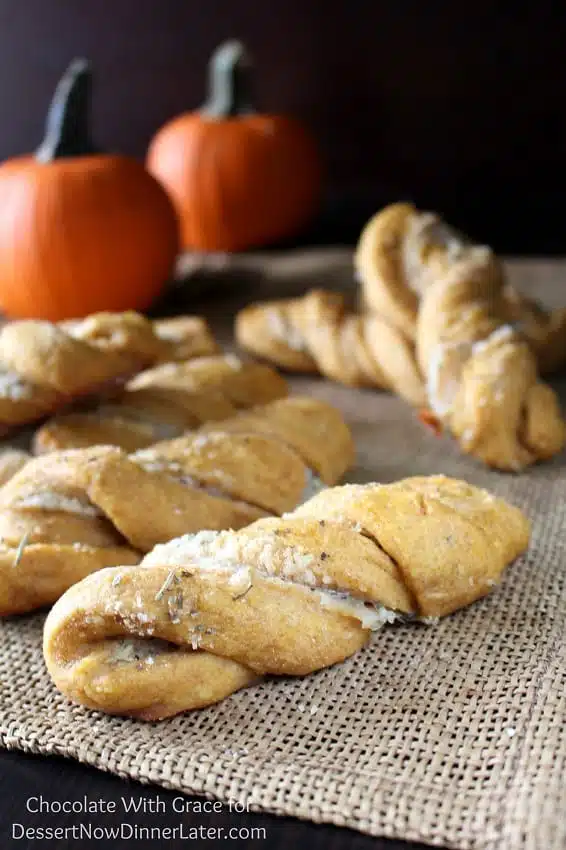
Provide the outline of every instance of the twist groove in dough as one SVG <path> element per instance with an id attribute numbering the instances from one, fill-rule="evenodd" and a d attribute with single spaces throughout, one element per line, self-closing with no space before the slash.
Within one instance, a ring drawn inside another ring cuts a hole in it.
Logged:
<path id="1" fill-rule="evenodd" d="M 140 373 L 127 383 L 121 394 L 110 403 L 100 405 L 92 410 L 61 415 L 50 420 L 36 432 L 33 442 L 33 451 L 38 454 L 51 451 L 105 444 L 118 446 L 126 451 L 132 451 L 149 446 L 159 440 L 175 437 L 206 422 L 223 420 L 235 415 L 239 410 L 266 403 L 287 395 L 287 384 L 281 376 L 267 365 L 242 361 L 232 355 L 218 355 L 196 358 L 187 362 L 166 363 Z"/>
<path id="2" fill-rule="evenodd" d="M 3 326 L 0 332 L 0 432 L 6 433 L 13 428 L 34 422 L 82 397 L 107 393 L 136 372 L 158 362 L 213 353 L 218 348 L 205 321 L 197 317 L 186 317 L 152 322 L 135 313 L 110 314 L 102 312 L 83 320 L 58 324 L 36 320 L 14 321 Z"/>
<path id="3" fill-rule="evenodd" d="M 423 372 L 426 376 L 429 406 L 437 420 L 455 436 L 462 450 L 493 467 L 508 471 L 518 471 L 538 461 L 551 458 L 564 447 L 566 431 L 557 396 L 551 388 L 539 380 L 535 354 L 522 333 L 504 321 L 505 307 L 500 305 L 502 293 L 498 286 L 498 277 L 493 275 L 491 256 L 478 249 L 454 264 L 444 275 L 431 284 L 422 300 L 417 325 L 417 350 Z"/>
<path id="4" fill-rule="evenodd" d="M 103 570 L 72 587 L 53 608 L 45 624 L 44 655 L 55 685 L 74 701 L 102 711 L 154 720 L 214 703 L 265 675 L 303 676 L 344 660 L 366 644 L 372 631 L 402 616 L 436 617 L 446 615 L 488 594 L 499 581 L 504 568 L 527 548 L 530 524 L 518 509 L 467 483 L 436 476 L 409 479 L 388 485 L 349 485 L 328 489 L 283 518 L 261 519 L 240 531 L 204 532 L 179 538 L 152 550 L 138 568 L 119 567 Z"/>
<path id="5" fill-rule="evenodd" d="M 401 306 L 412 306 L 402 314 L 402 327 L 409 333 L 409 317 L 415 342 L 417 360 L 426 384 L 427 406 L 438 422 L 455 436 L 462 450 L 494 468 L 516 472 L 537 461 L 550 458 L 561 450 L 566 438 L 566 428 L 555 392 L 539 380 L 537 359 L 545 366 L 560 364 L 559 354 L 566 356 L 566 325 L 561 313 L 548 314 L 515 292 L 506 282 L 502 264 L 489 248 L 472 244 L 432 213 L 424 213 L 407 204 L 396 204 L 380 212 L 365 227 L 356 250 L 356 264 L 366 303 L 373 309 L 381 309 L 391 321 L 399 320 Z"/>
<path id="6" fill-rule="evenodd" d="M 320 478 L 334 485 L 353 460 L 352 436 L 337 411 L 320 400 L 297 398 L 276 402 L 276 409 L 258 409 L 246 424 L 231 425 L 185 435 L 129 455 L 117 448 L 106 446 L 55 452 L 31 460 L 0 489 L 0 615 L 20 613 L 52 603 L 73 583 L 101 567 L 119 563 L 138 563 L 143 552 L 178 535 L 207 528 L 239 528 L 259 518 L 282 514 L 297 505 L 315 491 Z M 321 432 L 328 436 L 322 443 Z"/>
<path id="7" fill-rule="evenodd" d="M 316 290 L 298 299 L 250 305 L 236 318 L 236 336 L 241 346 L 282 366 L 303 371 L 316 371 L 344 383 L 390 389 L 421 410 L 421 418 L 438 432 L 444 427 L 455 436 L 462 450 L 490 466 L 504 471 L 519 471 L 540 460 L 549 459 L 560 451 L 566 441 L 566 429 L 556 393 L 539 379 L 539 371 L 553 371 L 566 363 L 566 310 L 548 311 L 515 291 L 506 280 L 503 265 L 489 248 L 473 244 L 433 213 L 421 212 L 409 204 L 393 204 L 375 215 L 364 227 L 354 256 L 366 314 L 348 313 L 340 296 Z"/>
<path id="8" fill-rule="evenodd" d="M 414 346 L 402 331 L 378 315 L 360 314 L 347 311 L 344 296 L 322 290 L 312 290 L 303 297 L 255 304 L 243 309 L 237 316 L 235 326 L 236 339 L 241 347 L 286 369 L 302 372 L 318 372 L 333 380 L 353 386 L 368 386 L 395 391 L 412 404 L 419 405 L 424 402 L 423 384 L 415 361 Z"/>
<path id="9" fill-rule="evenodd" d="M 430 286 L 461 261 L 480 254 L 489 262 L 493 285 L 497 291 L 497 310 L 500 321 L 512 324 L 519 330 L 535 354 L 539 369 L 543 374 L 558 370 L 566 365 L 566 308 L 546 310 L 537 302 L 521 294 L 507 282 L 503 265 L 489 248 L 476 245 L 445 222 L 435 213 L 417 210 L 412 204 L 398 203 L 384 208 L 370 219 L 361 233 L 355 253 L 354 263 L 364 303 L 371 312 L 377 313 L 412 340 L 416 340 L 418 317 L 421 301 Z"/>

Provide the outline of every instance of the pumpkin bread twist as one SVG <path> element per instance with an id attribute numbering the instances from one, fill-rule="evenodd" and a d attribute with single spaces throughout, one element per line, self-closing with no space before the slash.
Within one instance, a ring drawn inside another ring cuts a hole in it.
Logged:
<path id="1" fill-rule="evenodd" d="M 533 303 L 522 299 L 507 286 L 501 263 L 489 248 L 470 244 L 432 213 L 420 213 L 409 205 L 397 204 L 382 211 L 369 223 L 361 237 L 356 257 L 365 300 L 374 310 L 379 308 L 406 330 L 413 326 L 418 364 L 425 381 L 427 402 L 424 419 L 448 429 L 457 439 L 462 450 L 495 468 L 514 472 L 559 453 L 564 444 L 566 432 L 556 393 L 538 379 L 537 362 L 558 365 L 558 353 L 566 349 L 566 323 L 561 331 L 561 313 L 548 314 L 548 321 L 534 322 Z"/>
<path id="2" fill-rule="evenodd" d="M 330 293 L 311 292 L 301 298 L 249 306 L 236 319 L 236 335 L 242 346 L 285 367 L 318 372 L 350 384 L 370 384 L 392 390 L 422 410 L 422 419 L 437 429 L 444 426 L 456 436 L 463 450 L 491 466 L 504 470 L 518 470 L 560 452 L 565 440 L 565 426 L 555 393 L 538 379 L 538 365 L 545 370 L 557 368 L 566 360 L 566 310 L 547 313 L 532 301 L 522 297 L 507 284 L 502 265 L 490 249 L 471 244 L 432 213 L 421 213 L 409 204 L 395 204 L 378 213 L 363 230 L 356 252 L 356 268 L 369 314 L 346 313 L 342 302 Z M 368 350 L 373 372 L 366 368 Z"/>
<path id="3" fill-rule="evenodd" d="M 413 344 L 403 331 L 376 314 L 358 314 L 347 310 L 345 298 L 341 294 L 320 290 L 312 290 L 304 296 L 291 299 L 253 304 L 243 309 L 236 317 L 235 330 L 236 339 L 241 347 L 286 369 L 308 373 L 320 373 L 333 380 L 353 386 L 368 386 L 396 392 L 412 404 L 421 405 L 425 400 L 423 384 L 416 364 Z"/>
<path id="4" fill-rule="evenodd" d="M 387 207 L 373 216 L 363 229 L 356 249 L 354 261 L 364 303 L 369 310 L 381 316 L 410 339 L 416 341 L 418 318 L 421 302 L 429 286 L 450 269 L 455 262 L 479 251 L 488 254 L 491 270 L 498 293 L 498 316 L 502 322 L 513 324 L 520 331 L 535 353 L 541 373 L 553 372 L 566 365 L 566 308 L 546 310 L 537 302 L 522 295 L 507 282 L 503 265 L 488 248 L 472 244 L 467 238 L 446 223 L 436 213 L 419 211 L 412 204 L 398 203 Z"/>
<path id="5" fill-rule="evenodd" d="M 134 569 L 125 566 L 102 570 L 71 588 L 54 606 L 44 626 L 44 656 L 55 685 L 74 701 L 105 712 L 153 720 L 213 704 L 266 675 L 303 676 L 346 659 L 367 643 L 373 631 L 400 617 L 438 618 L 487 595 L 500 580 L 504 568 L 525 550 L 529 539 L 529 522 L 518 509 L 464 482 L 436 476 L 428 478 L 412 478 L 392 484 L 349 485 L 327 489 L 282 518 L 261 519 L 238 531 L 205 531 L 158 546 Z"/>
<path id="6" fill-rule="evenodd" d="M 453 434 L 463 451 L 495 468 L 508 471 L 519 471 L 540 460 L 549 459 L 563 448 L 566 437 L 566 427 L 555 391 L 539 380 L 536 356 L 524 335 L 505 320 L 505 304 L 501 305 L 501 279 L 494 267 L 491 252 L 475 249 L 456 262 L 428 288 L 422 299 L 417 324 L 417 351 L 422 371 L 426 378 L 427 394 L 430 411 L 429 420 L 435 420 Z"/>
<path id="7" fill-rule="evenodd" d="M 16 321 L 5 325 L 0 332 L 0 431 L 5 433 L 13 428 L 34 422 L 79 398 L 109 391 L 136 372 L 162 361 L 214 353 L 217 346 L 205 321 L 201 318 L 187 316 L 182 318 L 151 322 L 138 314 L 130 312 L 119 314 L 100 313 L 83 320 L 56 324 L 45 321 L 32 320 Z"/>
<path id="8" fill-rule="evenodd" d="M 175 437 L 206 422 L 223 420 L 235 415 L 240 410 L 267 403 L 287 395 L 287 384 L 281 376 L 267 365 L 242 361 L 231 354 L 196 358 L 187 362 L 163 364 L 140 373 L 129 382 L 118 397 L 89 411 L 74 412 L 52 418 L 37 431 L 33 441 L 34 452 L 38 454 L 50 451 L 85 447 L 102 444 L 115 445 L 129 452 L 149 446 L 159 440 Z"/>
<path id="9" fill-rule="evenodd" d="M 354 459 L 352 435 L 338 412 L 326 403 L 309 398 L 293 397 L 259 408 L 241 421 L 230 421 L 128 455 L 119 448 L 106 446 L 55 452 L 30 460 L 0 490 L 0 615 L 22 613 L 54 602 L 69 586 L 91 572 L 112 564 L 138 564 L 143 552 L 178 535 L 206 528 L 239 528 L 259 518 L 283 514 L 325 484 L 335 484 Z"/>

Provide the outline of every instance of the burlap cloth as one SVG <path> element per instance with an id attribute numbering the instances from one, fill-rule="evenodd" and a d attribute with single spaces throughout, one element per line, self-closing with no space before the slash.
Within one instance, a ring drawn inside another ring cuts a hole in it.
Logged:
<path id="1" fill-rule="evenodd" d="M 215 707 L 155 725 L 111 718 L 72 706 L 51 687 L 40 652 L 43 615 L 5 620 L 0 626 L 0 741 L 3 747 L 71 757 L 125 777 L 244 803 L 254 809 L 347 826 L 368 833 L 469 850 L 552 850 L 566 847 L 566 460 L 564 456 L 518 477 L 491 473 L 459 455 L 451 442 L 425 433 L 404 404 L 385 394 L 350 390 L 319 381 L 296 380 L 296 389 L 328 399 L 342 408 L 354 430 L 360 455 L 350 479 L 389 481 L 406 475 L 442 472 L 485 486 L 521 506 L 533 520 L 533 539 L 528 555 L 510 569 L 502 586 L 487 599 L 434 625 L 395 625 L 378 632 L 370 646 L 345 663 L 303 679 L 269 681 L 239 693 Z M 527 266 L 517 269 L 526 284 L 537 267 L 537 287 L 551 300 L 560 300 L 558 268 Z"/>

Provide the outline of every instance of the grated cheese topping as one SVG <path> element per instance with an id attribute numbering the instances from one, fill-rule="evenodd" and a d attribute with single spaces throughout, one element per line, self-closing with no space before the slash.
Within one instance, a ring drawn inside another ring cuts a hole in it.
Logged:
<path id="1" fill-rule="evenodd" d="M 229 532 L 202 531 L 195 534 L 184 536 L 158 546 L 143 559 L 142 566 L 190 567 L 202 571 L 231 573 L 228 583 L 235 599 L 244 596 L 253 586 L 254 575 L 260 576 L 262 580 L 283 586 L 291 585 L 314 594 L 323 607 L 357 619 L 364 628 L 375 630 L 397 618 L 397 614 L 379 603 L 361 599 L 347 591 L 333 590 L 318 587 L 316 577 L 308 565 L 314 560 L 312 555 L 299 553 L 295 547 L 277 547 L 277 555 L 283 558 L 282 568 L 276 569 L 274 557 L 276 538 L 268 534 L 242 542 L 242 546 Z M 243 562 L 243 558 L 248 559 L 255 564 Z"/>
<path id="2" fill-rule="evenodd" d="M 29 399 L 33 393 L 33 389 L 32 385 L 25 381 L 15 373 L 9 372 L 4 372 L 0 371 L 0 397 L 12 400 L 18 400 Z"/>
<path id="3" fill-rule="evenodd" d="M 427 394 L 432 411 L 441 419 L 450 413 L 459 388 L 459 375 L 451 375 L 447 367 L 446 353 L 451 346 L 438 344 L 432 352 L 427 372 Z"/>
<path id="4" fill-rule="evenodd" d="M 23 497 L 16 503 L 18 508 L 35 508 L 40 510 L 55 511 L 90 517 L 97 517 L 102 515 L 101 511 L 91 502 L 81 500 L 75 497 L 66 496 L 53 491 L 43 491 Z"/>
<path id="5" fill-rule="evenodd" d="M 243 368 L 243 364 L 242 360 L 233 354 L 228 354 L 224 356 L 224 361 L 229 365 L 231 369 L 235 371 L 239 371 Z"/>
<path id="6" fill-rule="evenodd" d="M 150 665 L 155 664 L 154 656 L 171 651 L 171 645 L 164 641 L 157 639 L 126 638 L 121 640 L 114 646 L 109 659 L 110 663 L 122 663 L 143 662 Z"/>
<path id="7" fill-rule="evenodd" d="M 283 314 L 280 309 L 273 307 L 267 312 L 267 317 L 269 328 L 275 338 L 283 342 L 290 348 L 299 352 L 306 350 L 306 344 L 303 337 L 297 328 L 293 327 Z"/>

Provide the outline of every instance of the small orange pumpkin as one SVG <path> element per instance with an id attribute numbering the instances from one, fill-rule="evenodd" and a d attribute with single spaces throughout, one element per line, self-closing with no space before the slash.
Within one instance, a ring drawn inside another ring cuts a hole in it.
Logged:
<path id="1" fill-rule="evenodd" d="M 318 153 L 313 140 L 303 126 L 290 118 L 255 112 L 250 97 L 250 64 L 243 45 L 238 42 L 228 42 L 215 51 L 210 64 L 210 98 L 200 111 L 183 114 L 165 125 L 153 139 L 148 152 L 147 167 L 165 186 L 176 205 L 181 222 L 183 248 L 207 251 L 236 251 L 267 244 L 294 234 L 311 218 L 318 205 L 321 185 L 321 171 Z"/>
<path id="2" fill-rule="evenodd" d="M 87 120 L 91 83 L 90 67 L 85 60 L 74 60 L 60 82 L 48 114 L 45 139 L 35 155 L 12 159 L 0 165 L 0 308 L 11 318 L 37 317 L 56 321 L 104 310 L 145 309 L 156 298 L 171 273 L 178 249 L 179 229 L 175 211 L 165 191 L 140 163 L 132 158 L 96 152 L 89 138 Z"/>

